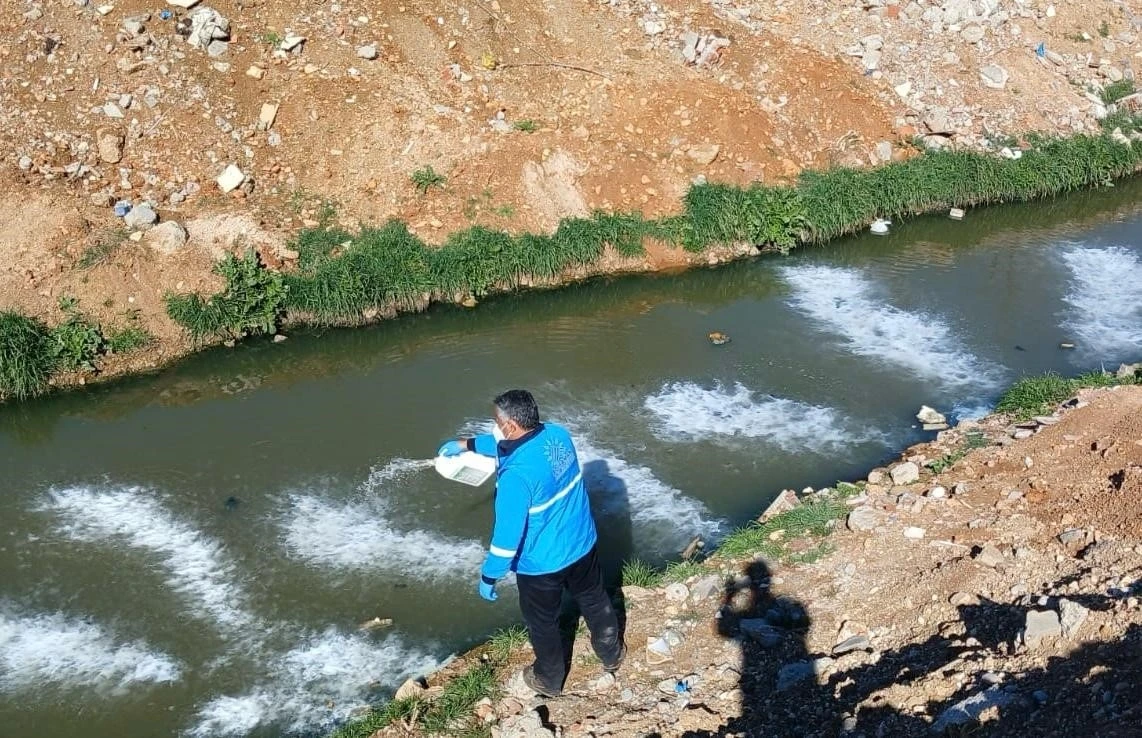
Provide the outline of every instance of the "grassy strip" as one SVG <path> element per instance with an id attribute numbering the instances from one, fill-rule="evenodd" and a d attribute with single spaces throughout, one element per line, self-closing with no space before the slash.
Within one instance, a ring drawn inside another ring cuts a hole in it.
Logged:
<path id="1" fill-rule="evenodd" d="M 764 522 L 753 522 L 732 532 L 722 541 L 717 550 L 718 554 L 733 558 L 761 556 L 771 559 L 791 563 L 807 563 L 827 553 L 827 547 L 818 544 L 815 552 L 790 550 L 789 543 L 802 538 L 816 539 L 823 538 L 835 527 L 837 521 L 845 517 L 849 511 L 844 499 L 859 492 L 859 487 L 852 485 L 838 485 L 838 489 L 821 490 L 797 507 L 777 515 Z"/>
<path id="2" fill-rule="evenodd" d="M 46 389 L 51 378 L 56 372 L 95 372 L 98 359 L 108 353 L 124 353 L 142 348 L 153 341 L 153 336 L 143 329 L 134 325 L 107 331 L 79 312 L 77 300 L 65 297 L 58 302 L 65 319 L 51 330 L 40 321 L 9 311 L 0 312 L 0 400 L 12 399 L 21 400 L 36 396 Z"/>
<path id="3" fill-rule="evenodd" d="M 1130 376 L 1121 378 L 1105 371 L 1092 371 L 1073 378 L 1065 378 L 1054 372 L 1036 376 L 1025 377 L 1019 380 L 1002 395 L 996 407 L 996 411 L 1013 415 L 1020 420 L 1025 420 L 1037 415 L 1047 415 L 1054 411 L 1058 405 L 1071 397 L 1081 389 L 1104 387 L 1125 384 L 1142 384 L 1142 377 Z"/>
<path id="4" fill-rule="evenodd" d="M 302 231 L 291 245 L 300 254 L 298 270 L 285 276 L 268 273 L 251 254 L 244 259 L 229 258 L 217 268 L 228 281 L 225 291 L 207 299 L 195 294 L 167 296 L 168 313 L 197 339 L 215 336 L 232 338 L 273 331 L 285 316 L 318 324 L 355 324 L 385 309 L 417 309 L 432 300 L 453 301 L 518 287 L 536 280 L 550 280 L 596 263 L 608 246 L 627 258 L 643 255 L 645 239 L 659 239 L 698 252 L 713 246 L 745 242 L 785 252 L 800 244 L 819 243 L 862 228 L 877 217 L 900 218 L 949 207 L 1035 199 L 1104 184 L 1133 172 L 1142 164 L 1142 143 L 1123 143 L 1109 134 L 1063 138 L 1030 137 L 1031 146 L 1017 161 L 966 151 L 928 151 L 912 159 L 871 169 L 838 169 L 803 172 L 795 186 L 699 184 L 688 190 L 681 215 L 650 221 L 635 213 L 594 213 L 588 218 L 565 218 L 552 235 L 512 234 L 478 225 L 452 234 L 440 248 L 428 246 L 397 220 L 351 233 L 325 227 Z"/>
<path id="5" fill-rule="evenodd" d="M 41 322 L 13 312 L 0 312 L 0 398 L 10 397 L 20 400 L 33 396 L 41 392 L 56 369 L 56 361 L 51 334 L 48 328 Z"/>

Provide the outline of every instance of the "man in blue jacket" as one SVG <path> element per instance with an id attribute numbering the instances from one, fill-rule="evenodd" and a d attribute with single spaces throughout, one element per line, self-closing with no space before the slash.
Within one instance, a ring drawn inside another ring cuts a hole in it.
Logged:
<path id="1" fill-rule="evenodd" d="M 618 670 L 626 653 L 613 604 L 604 589 L 596 549 L 597 535 L 577 455 L 568 431 L 556 423 L 540 423 L 538 407 L 530 391 L 512 389 L 494 398 L 495 424 L 502 441 L 490 434 L 446 442 L 439 450 L 440 455 L 455 455 L 467 450 L 498 458 L 494 524 L 490 546 L 481 571 L 480 595 L 488 601 L 496 601 L 495 583 L 510 570 L 516 572 L 520 604 L 536 659 L 522 674 L 527 687 L 544 696 L 557 697 L 561 693 L 570 654 L 566 654 L 557 622 L 564 588 L 575 598 L 590 631 L 592 647 L 608 673 Z"/>

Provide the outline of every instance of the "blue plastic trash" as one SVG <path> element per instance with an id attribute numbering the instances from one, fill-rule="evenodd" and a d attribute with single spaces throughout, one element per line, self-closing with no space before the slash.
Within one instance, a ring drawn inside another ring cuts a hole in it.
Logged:
<path id="1" fill-rule="evenodd" d="M 113 209 L 116 216 L 122 218 L 126 216 L 132 209 L 132 205 L 130 201 L 122 200 L 114 203 Z"/>
<path id="2" fill-rule="evenodd" d="M 1046 53 L 1045 42 L 1041 42 L 1036 48 L 1035 53 L 1040 58 L 1044 58 Z"/>
<path id="3" fill-rule="evenodd" d="M 160 19 L 164 20 L 169 20 L 172 16 L 171 10 L 163 8 L 165 9 L 160 10 L 159 15 Z"/>

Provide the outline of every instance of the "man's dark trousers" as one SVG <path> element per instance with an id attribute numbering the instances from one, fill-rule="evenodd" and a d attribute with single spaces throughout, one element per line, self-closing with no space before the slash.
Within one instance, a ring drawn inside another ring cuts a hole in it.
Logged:
<path id="1" fill-rule="evenodd" d="M 556 693 L 561 691 L 566 674 L 564 647 L 558 625 L 563 589 L 568 589 L 577 603 L 591 634 L 591 642 L 595 653 L 605 666 L 615 664 L 619 657 L 622 647 L 617 616 L 613 604 L 604 589 L 597 554 L 597 547 L 593 547 L 588 553 L 576 562 L 557 572 L 540 575 L 516 575 L 521 609 L 535 654 L 534 672 L 540 684 Z"/>

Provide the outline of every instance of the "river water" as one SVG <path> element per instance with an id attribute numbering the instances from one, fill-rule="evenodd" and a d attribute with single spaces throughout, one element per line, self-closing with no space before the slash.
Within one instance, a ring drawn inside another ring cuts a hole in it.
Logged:
<path id="1" fill-rule="evenodd" d="M 793 254 L 680 274 L 598 280 L 556 292 L 504 296 L 470 311 L 446 307 L 368 328 L 295 335 L 282 345 L 263 342 L 206 352 L 162 373 L 0 410 L 0 736 L 269 736 L 318 733 L 365 703 L 518 618 L 512 586 L 492 605 L 476 597 L 477 572 L 490 525 L 492 490 L 446 482 L 426 462 L 442 439 L 489 426 L 491 396 L 508 387 L 532 388 L 545 415 L 574 431 L 611 569 L 627 555 L 663 562 L 699 533 L 709 539 L 756 514 L 778 490 L 850 479 L 924 437 L 912 416 L 923 402 L 960 418 L 982 412 L 1005 386 L 1025 373 L 1078 371 L 1142 354 L 1142 179 L 1046 203 L 970 212 L 962 223 L 934 217 Z M 394 619 L 390 629 L 362 631 L 358 624 L 374 617 Z M 712 329 L 729 333 L 732 343 L 715 348 L 705 337 Z"/>

